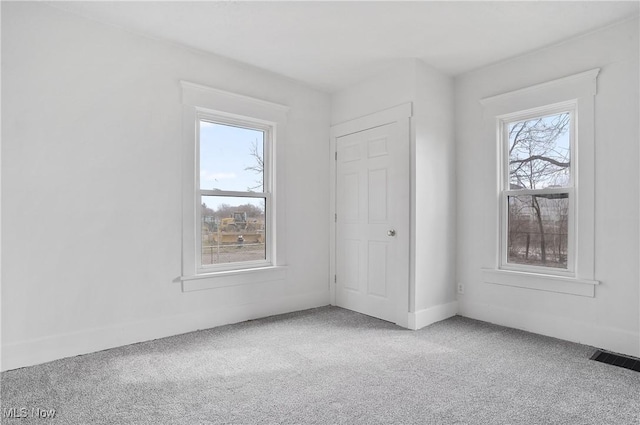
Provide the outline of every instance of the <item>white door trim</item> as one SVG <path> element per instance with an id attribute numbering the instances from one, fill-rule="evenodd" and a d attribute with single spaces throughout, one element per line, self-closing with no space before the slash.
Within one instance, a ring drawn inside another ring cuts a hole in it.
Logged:
<path id="1" fill-rule="evenodd" d="M 337 138 L 392 123 L 398 123 L 399 137 L 405 139 L 410 147 L 411 128 L 410 120 L 413 115 L 413 104 L 409 102 L 394 107 L 332 126 L 330 130 L 330 203 L 329 219 L 330 223 L 330 266 L 329 283 L 331 304 L 336 306 L 336 286 L 335 282 L 336 270 L 336 224 L 335 220 L 336 214 L 337 184 L 336 171 Z M 398 297 L 396 324 L 403 327 L 408 327 L 410 273 L 407 269 L 407 281 Z M 410 154 L 407 158 L 407 167 L 411 167 Z M 412 203 L 408 202 L 406 208 L 410 209 Z"/>

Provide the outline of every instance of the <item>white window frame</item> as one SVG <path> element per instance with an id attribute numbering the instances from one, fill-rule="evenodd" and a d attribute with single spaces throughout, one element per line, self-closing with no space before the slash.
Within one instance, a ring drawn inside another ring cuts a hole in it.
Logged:
<path id="1" fill-rule="evenodd" d="M 483 268 L 483 278 L 485 283 L 590 297 L 595 297 L 595 287 L 600 283 L 594 279 L 595 247 L 595 100 L 599 68 L 506 93 L 482 99 L 484 129 L 486 138 L 493 138 L 496 148 L 496 189 L 495 202 L 496 222 L 494 229 L 487 229 L 487 239 L 495 241 L 495 254 L 493 264 L 486 264 Z M 573 196 L 570 195 L 570 217 L 574 218 L 570 226 L 571 244 L 567 270 L 506 263 L 506 194 L 511 194 L 510 190 L 505 191 L 506 179 L 504 168 L 504 125 L 517 119 L 543 115 L 564 110 L 572 110 L 574 114 L 572 122 L 572 186 Z"/>
<path id="2" fill-rule="evenodd" d="M 574 170 L 579 166 L 576 159 L 577 144 L 577 104 L 576 99 L 566 102 L 503 115 L 497 117 L 501 170 L 500 191 L 500 250 L 499 269 L 562 276 L 575 277 L 575 242 L 576 238 L 575 225 L 575 208 L 578 182 Z M 509 158 L 509 141 L 508 126 L 512 123 L 568 112 L 570 116 L 570 181 L 568 187 L 558 188 L 536 189 L 510 189 Z M 567 193 L 569 201 L 568 214 L 568 252 L 566 269 L 513 263 L 508 263 L 508 196 L 519 196 L 553 194 L 555 193 Z"/>
<path id="3" fill-rule="evenodd" d="M 274 124 L 260 120 L 243 118 L 234 118 L 201 108 L 196 108 L 196 179 L 197 205 L 201 204 L 202 196 L 214 196 L 237 197 L 256 199 L 265 199 L 265 259 L 261 260 L 207 265 L 202 265 L 202 255 L 196 255 L 197 274 L 204 274 L 212 272 L 272 266 L 272 254 L 273 250 L 272 243 L 272 228 L 273 224 L 271 220 L 273 216 L 272 199 L 272 138 L 274 131 Z M 263 192 L 213 190 L 208 190 L 200 188 L 200 121 L 261 131 L 264 135 L 263 144 Z M 196 253 L 202 253 L 202 238 L 198 237 L 201 231 L 200 224 L 202 220 L 202 208 L 196 207 L 196 238 Z"/>
<path id="4" fill-rule="evenodd" d="M 182 150 L 182 273 L 180 279 L 184 292 L 271 281 L 284 279 L 286 272 L 286 251 L 284 234 L 285 212 L 284 167 L 277 165 L 283 163 L 283 150 L 277 147 L 285 144 L 287 114 L 290 109 L 286 106 L 185 81 L 181 81 L 183 111 Z M 245 262 L 208 266 L 201 265 L 201 240 L 200 235 L 201 195 L 248 197 L 248 192 L 200 190 L 199 161 L 199 134 L 200 120 L 209 121 L 265 131 L 264 161 L 265 171 L 263 192 L 253 192 L 250 197 L 267 197 L 265 216 L 267 257 L 265 261 Z"/>

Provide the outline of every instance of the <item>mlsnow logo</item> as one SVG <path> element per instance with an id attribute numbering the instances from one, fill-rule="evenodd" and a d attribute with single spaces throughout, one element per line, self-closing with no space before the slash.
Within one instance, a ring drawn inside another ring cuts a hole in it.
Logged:
<path id="1" fill-rule="evenodd" d="M 56 413 L 56 409 L 48 409 L 34 408 L 28 409 L 24 407 L 20 408 L 2 408 L 2 418 L 9 419 L 22 419 L 32 417 L 32 418 L 49 419 L 54 418 Z"/>

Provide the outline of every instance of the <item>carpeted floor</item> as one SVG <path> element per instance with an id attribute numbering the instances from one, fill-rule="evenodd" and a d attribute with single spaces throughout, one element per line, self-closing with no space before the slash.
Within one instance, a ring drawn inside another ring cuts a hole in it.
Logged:
<path id="1" fill-rule="evenodd" d="M 640 425 L 640 373 L 588 360 L 594 348 L 458 317 L 413 332 L 386 322 L 335 307 L 325 307 L 146 342 L 2 373 L 2 409 L 25 409 L 27 418 L 2 420 L 2 424 L 190 424 L 593 424 Z M 35 419 L 31 409 L 57 410 L 53 419 Z"/>

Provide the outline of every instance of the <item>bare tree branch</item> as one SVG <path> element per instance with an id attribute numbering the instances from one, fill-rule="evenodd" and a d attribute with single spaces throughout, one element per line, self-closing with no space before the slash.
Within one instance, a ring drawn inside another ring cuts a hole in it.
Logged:
<path id="1" fill-rule="evenodd" d="M 516 164 L 518 163 L 522 164 L 537 160 L 545 161 L 555 165 L 562 168 L 566 168 L 570 166 L 570 162 L 560 162 L 552 158 L 540 155 L 533 155 L 528 158 L 517 160 L 512 160 L 508 163 L 512 164 Z"/>
<path id="2" fill-rule="evenodd" d="M 260 175 L 260 179 L 255 181 L 257 185 L 246 188 L 248 191 L 252 191 L 256 189 L 260 189 L 263 187 L 264 171 L 264 160 L 262 155 L 258 148 L 258 144 L 257 140 L 252 143 L 250 150 L 250 156 L 254 158 L 255 164 L 244 168 L 245 171 L 252 171 Z"/>

